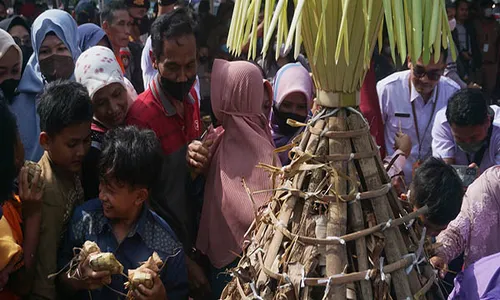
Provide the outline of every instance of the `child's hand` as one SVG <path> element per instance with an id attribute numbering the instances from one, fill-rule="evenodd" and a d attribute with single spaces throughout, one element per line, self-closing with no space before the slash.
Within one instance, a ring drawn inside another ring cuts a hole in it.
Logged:
<path id="1" fill-rule="evenodd" d="M 154 278 L 153 285 L 151 289 L 146 288 L 142 283 L 134 292 L 134 298 L 140 300 L 162 300 L 167 299 L 166 292 L 164 285 L 157 273 L 147 268 L 141 270 L 148 273 Z"/>
<path id="2" fill-rule="evenodd" d="M 109 271 L 103 271 L 97 272 L 93 271 L 90 265 L 90 259 L 91 255 L 88 255 L 86 259 L 79 267 L 82 280 L 80 282 L 80 289 L 91 290 L 97 289 L 107 284 L 111 284 L 111 276 Z"/>
<path id="3" fill-rule="evenodd" d="M 411 153 L 412 144 L 411 139 L 408 135 L 401 132 L 397 132 L 396 134 L 395 141 L 394 149 L 396 150 L 398 149 L 402 151 L 405 155 L 408 158 Z"/>
<path id="4" fill-rule="evenodd" d="M 43 194 L 44 180 L 41 173 L 41 169 L 35 169 L 36 171 L 30 184 L 28 177 L 29 171 L 29 167 L 22 167 L 20 172 L 19 179 L 19 196 L 23 204 L 41 204 Z"/>

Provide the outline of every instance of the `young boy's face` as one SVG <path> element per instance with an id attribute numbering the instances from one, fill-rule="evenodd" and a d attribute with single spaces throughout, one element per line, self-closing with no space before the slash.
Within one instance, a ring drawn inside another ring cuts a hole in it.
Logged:
<path id="1" fill-rule="evenodd" d="M 60 132 L 51 136 L 44 132 L 42 132 L 41 139 L 41 143 L 44 148 L 48 152 L 53 163 L 64 170 L 74 173 L 80 172 L 83 160 L 89 149 L 91 144 L 91 121 L 81 123 L 69 126 L 65 128 Z"/>
<path id="2" fill-rule="evenodd" d="M 137 210 L 141 208 L 143 203 L 147 197 L 147 191 L 143 188 L 133 187 L 127 184 L 123 184 L 119 183 L 115 180 L 109 180 L 105 182 L 101 181 L 99 188 L 99 197 L 102 202 L 104 214 L 108 219 L 128 219 L 136 215 Z"/>

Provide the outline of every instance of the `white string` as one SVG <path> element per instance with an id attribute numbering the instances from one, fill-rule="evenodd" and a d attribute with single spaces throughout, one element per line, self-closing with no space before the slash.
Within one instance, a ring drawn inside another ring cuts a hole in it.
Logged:
<path id="1" fill-rule="evenodd" d="M 250 287 L 252 291 L 253 295 L 256 298 L 254 299 L 263 300 L 263 298 L 259 296 L 259 295 L 256 290 L 255 285 L 256 284 L 252 281 L 250 284 Z"/>
<path id="2" fill-rule="evenodd" d="M 301 280 L 300 287 L 303 288 L 305 287 L 305 268 L 303 265 L 301 272 Z"/>
<path id="3" fill-rule="evenodd" d="M 356 195 L 356 199 L 355 197 L 356 200 L 361 200 L 361 194 L 359 191 Z"/>
<path id="4" fill-rule="evenodd" d="M 419 242 L 419 246 L 416 252 L 405 255 L 402 257 L 405 258 L 412 257 L 412 264 L 409 265 L 405 270 L 408 275 L 411 271 L 412 271 L 414 266 L 416 267 L 418 272 L 421 273 L 419 268 L 419 264 L 426 260 L 425 256 L 421 257 L 422 256 L 426 233 L 426 227 L 423 227 L 422 231 L 422 235 L 420 240 Z"/>
<path id="5" fill-rule="evenodd" d="M 335 240 L 339 242 L 340 244 L 345 245 L 346 241 L 345 243 L 345 240 L 340 237 L 334 236 L 327 236 L 326 239 L 329 240 Z"/>
<path id="6" fill-rule="evenodd" d="M 392 219 L 389 219 L 381 230 L 384 231 L 389 228 L 390 228 L 392 223 Z"/>
<path id="7" fill-rule="evenodd" d="M 368 270 L 367 269 L 366 274 L 364 279 L 367 281 L 370 281 L 370 270 Z"/>
<path id="8" fill-rule="evenodd" d="M 283 273 L 282 275 L 284 278 L 286 282 L 291 283 L 291 281 L 287 273 Z"/>
<path id="9" fill-rule="evenodd" d="M 330 286 L 332 277 L 329 277 L 327 282 L 324 294 L 323 299 L 328 299 L 328 297 L 330 290 Z"/>
<path id="10" fill-rule="evenodd" d="M 349 157 L 349 161 L 348 159 L 349 162 L 353 160 L 355 157 L 355 153 L 351 153 Z"/>
<path id="11" fill-rule="evenodd" d="M 386 281 L 386 276 L 384 272 L 383 271 L 383 267 L 384 257 L 380 257 L 380 271 L 381 279 L 382 281 Z"/>

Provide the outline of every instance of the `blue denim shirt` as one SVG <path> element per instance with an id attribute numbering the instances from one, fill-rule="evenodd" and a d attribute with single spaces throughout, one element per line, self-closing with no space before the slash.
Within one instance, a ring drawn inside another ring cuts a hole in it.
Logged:
<path id="1" fill-rule="evenodd" d="M 97 243 L 102 252 L 112 252 L 124 267 L 124 273 L 128 275 L 128 269 L 135 269 L 140 266 L 140 263 L 146 261 L 155 250 L 163 261 L 168 260 L 160 274 L 160 278 L 164 284 L 169 300 L 187 299 L 188 291 L 187 271 L 185 263 L 184 253 L 181 245 L 167 223 L 155 213 L 148 208 L 144 206 L 135 227 L 121 243 L 116 240 L 109 220 L 104 215 L 101 201 L 95 198 L 76 208 L 68 227 L 67 233 L 60 251 L 58 264 L 61 269 L 73 258 L 73 248 L 82 246 L 85 241 L 89 240 Z M 76 299 L 123 299 L 117 293 L 106 287 L 92 291 L 90 298 L 88 291 L 80 291 L 77 295 Z M 127 280 L 123 275 L 112 275 L 111 288 L 126 294 L 124 284 Z"/>

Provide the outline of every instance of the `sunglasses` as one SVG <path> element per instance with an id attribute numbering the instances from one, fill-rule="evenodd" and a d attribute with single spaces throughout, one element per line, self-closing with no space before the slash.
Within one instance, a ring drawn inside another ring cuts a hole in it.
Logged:
<path id="1" fill-rule="evenodd" d="M 413 67 L 413 72 L 414 76 L 418 78 L 422 78 L 427 75 L 427 78 L 430 80 L 435 81 L 439 80 L 443 73 L 443 70 L 438 70 L 426 71 L 424 67 L 416 65 L 416 66 Z"/>

